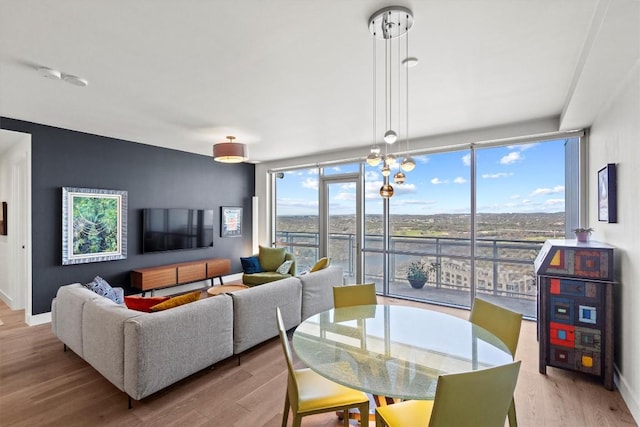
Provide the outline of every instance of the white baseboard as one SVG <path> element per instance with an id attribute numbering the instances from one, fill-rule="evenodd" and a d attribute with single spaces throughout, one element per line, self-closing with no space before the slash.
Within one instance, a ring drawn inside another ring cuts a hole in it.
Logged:
<path id="1" fill-rule="evenodd" d="M 623 376 L 621 376 L 617 366 L 614 366 L 614 382 L 624 401 L 628 408 L 636 423 L 640 425 L 640 405 L 638 399 L 634 395 L 627 382 Z"/>
<path id="2" fill-rule="evenodd" d="M 49 323 L 51 323 L 51 312 L 46 312 L 48 313 L 44 313 L 36 315 L 29 316 L 25 319 L 28 326 L 34 326 Z"/>

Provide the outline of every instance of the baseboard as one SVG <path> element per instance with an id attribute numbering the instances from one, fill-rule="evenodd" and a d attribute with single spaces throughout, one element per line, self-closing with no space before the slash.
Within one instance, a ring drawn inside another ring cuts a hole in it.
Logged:
<path id="1" fill-rule="evenodd" d="M 617 366 L 614 366 L 614 382 L 616 385 L 619 392 L 628 408 L 636 423 L 640 425 L 640 405 L 638 401 L 629 387 L 627 382 L 624 377 L 620 375 L 620 371 L 618 370 Z"/>
<path id="2" fill-rule="evenodd" d="M 49 323 L 51 323 L 51 319 L 52 317 L 51 312 L 47 312 L 49 313 L 44 313 L 27 317 L 26 322 L 28 326 L 34 326 Z"/>

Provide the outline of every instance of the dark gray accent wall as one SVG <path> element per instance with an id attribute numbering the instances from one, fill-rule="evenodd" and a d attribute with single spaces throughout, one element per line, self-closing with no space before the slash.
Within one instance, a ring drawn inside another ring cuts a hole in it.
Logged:
<path id="1" fill-rule="evenodd" d="M 239 257 L 251 254 L 252 197 L 255 189 L 255 167 L 250 164 L 222 164 L 213 161 L 212 157 L 199 155 L 6 118 L 1 118 L 0 128 L 32 134 L 32 257 L 33 314 L 50 312 L 51 302 L 60 286 L 74 282 L 87 283 L 97 275 L 105 278 L 111 285 L 124 287 L 127 294 L 135 291 L 130 288 L 130 269 L 215 257 L 230 258 L 232 262 L 232 273 L 242 272 Z M 77 187 L 128 191 L 128 257 L 123 260 L 62 266 L 62 187 Z M 214 209 L 214 247 L 210 248 L 142 254 L 142 208 L 171 208 Z M 243 237 L 220 238 L 220 206 L 243 206 Z"/>

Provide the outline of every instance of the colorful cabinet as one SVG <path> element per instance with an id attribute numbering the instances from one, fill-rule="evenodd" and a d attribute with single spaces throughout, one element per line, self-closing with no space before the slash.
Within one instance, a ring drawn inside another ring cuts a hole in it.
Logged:
<path id="1" fill-rule="evenodd" d="M 535 261 L 535 265 L 538 289 L 539 372 L 545 375 L 547 366 L 583 372 L 600 377 L 607 389 L 612 390 L 613 386 L 614 313 L 613 296 L 615 284 L 614 263 L 614 248 L 606 244 L 592 241 L 584 243 L 573 240 L 548 240 L 544 244 Z"/>

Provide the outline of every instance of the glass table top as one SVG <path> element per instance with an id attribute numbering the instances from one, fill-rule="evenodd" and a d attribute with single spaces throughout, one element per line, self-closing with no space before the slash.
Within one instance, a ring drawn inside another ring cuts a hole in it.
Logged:
<path id="1" fill-rule="evenodd" d="M 496 337 L 484 329 L 466 320 L 442 313 L 421 308 L 393 305 L 365 305 L 328 310 L 308 318 L 298 326 L 293 335 L 293 346 L 298 357 L 309 367 L 321 375 L 343 385 L 376 395 L 408 399 L 434 399 L 438 375 L 466 372 L 510 363 L 513 359 L 506 346 Z"/>

